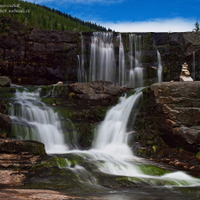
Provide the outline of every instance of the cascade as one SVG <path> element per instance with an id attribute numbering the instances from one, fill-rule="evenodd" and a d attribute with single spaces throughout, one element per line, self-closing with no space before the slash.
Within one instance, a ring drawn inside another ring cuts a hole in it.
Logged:
<path id="1" fill-rule="evenodd" d="M 98 168 L 98 170 L 104 173 L 109 174 L 120 176 L 124 176 L 129 177 L 130 182 L 132 178 L 136 178 L 140 181 L 152 186 L 160 185 L 168 187 L 177 186 L 200 186 L 200 179 L 194 178 L 182 172 L 177 172 L 167 173 L 163 175 L 159 176 L 153 175 L 148 175 L 143 172 L 142 168 L 146 166 L 143 160 L 133 155 L 131 150 L 128 144 L 128 140 L 127 125 L 130 115 L 132 108 L 136 107 L 141 101 L 142 94 L 141 90 L 144 88 L 139 88 L 135 94 L 127 98 L 123 96 L 120 100 L 120 103 L 113 107 L 108 111 L 104 120 L 97 129 L 96 138 L 93 143 L 93 148 L 87 151 L 73 150 L 68 153 L 78 155 L 86 160 L 86 162 L 90 162 Z"/>
<path id="2" fill-rule="evenodd" d="M 112 40 L 113 40 L 113 33 L 94 32 L 93 35 L 91 43 L 90 63 L 89 76 L 89 81 L 102 80 L 108 81 L 115 82 L 115 74 L 116 70 L 114 52 L 114 48 Z"/>
<path id="3" fill-rule="evenodd" d="M 162 82 L 162 73 L 163 69 L 161 61 L 161 56 L 158 50 L 157 51 L 157 55 L 158 65 L 157 72 L 158 82 Z"/>
<path id="4" fill-rule="evenodd" d="M 138 87 L 142 87 L 143 85 L 143 71 L 141 61 L 142 52 L 141 47 L 141 36 L 138 36 L 134 34 L 130 34 L 129 37 L 130 54 L 129 59 L 130 57 L 130 62 L 129 79 L 129 87 L 133 87 L 137 88 Z M 134 43 L 135 50 L 135 54 L 133 57 L 132 45 L 133 47 L 133 41 Z M 135 62 L 134 63 L 135 65 L 133 69 L 133 58 Z"/>
<path id="5" fill-rule="evenodd" d="M 41 100 L 39 91 L 33 92 L 28 92 L 26 91 L 20 92 L 17 90 L 15 94 L 14 102 L 11 103 L 11 107 L 9 111 L 9 114 L 12 120 L 13 127 L 13 131 L 16 136 L 20 139 L 31 140 L 36 140 L 44 143 L 46 152 L 49 153 L 63 153 L 68 151 L 68 147 L 65 142 L 69 142 L 70 141 L 65 141 L 64 136 L 62 132 L 61 125 L 57 113 L 54 112 L 53 109 L 45 105 Z M 76 138 L 76 136 L 73 137 Z"/>
<path id="6" fill-rule="evenodd" d="M 124 86 L 126 83 L 126 74 L 125 61 L 124 48 L 121 36 L 121 34 L 118 35 L 119 43 L 119 76 L 118 74 L 119 84 L 120 86 Z"/>
<path id="7" fill-rule="evenodd" d="M 121 34 L 118 35 L 117 38 L 119 41 L 119 61 L 118 67 L 116 67 L 113 40 L 113 33 L 108 33 L 98 32 L 93 34 L 91 41 L 90 63 L 89 74 L 89 81 L 104 80 L 113 82 L 117 83 L 121 86 L 125 86 L 128 82 L 128 87 L 143 87 L 143 72 L 141 60 L 142 54 L 141 41 L 141 37 L 134 34 L 129 34 L 129 49 L 130 47 L 129 58 L 130 68 L 126 67 L 125 52 Z M 129 75 L 127 77 L 127 71 L 129 71 Z M 117 69 L 118 73 L 115 73 Z M 133 44 L 134 46 L 134 52 L 133 49 Z"/>
<path id="8" fill-rule="evenodd" d="M 128 143 L 129 134 L 127 127 L 132 110 L 136 109 L 141 102 L 142 92 L 142 88 L 136 90 L 135 94 L 127 98 L 125 96 L 120 98 L 120 102 L 108 111 L 104 120 L 100 125 L 97 131 L 95 139 L 93 143 L 93 147 L 89 150 L 70 149 L 66 144 L 62 131 L 58 116 L 52 109 L 41 102 L 39 91 L 33 92 L 31 93 L 26 91 L 22 92 L 17 91 L 9 112 L 11 117 L 15 134 L 22 139 L 26 139 L 37 140 L 43 142 L 47 153 L 52 154 L 64 154 L 66 162 L 66 168 L 70 170 L 77 175 L 78 180 L 82 183 L 86 183 L 92 186 L 99 184 L 95 176 L 91 167 L 87 168 L 87 164 L 80 165 L 79 158 L 81 158 L 82 162 L 89 163 L 94 167 L 94 170 L 98 169 L 99 172 L 113 175 L 129 177 L 129 181 L 135 181 L 135 177 L 140 182 L 153 186 L 160 185 L 169 187 L 170 186 L 200 186 L 200 180 L 192 177 L 182 172 L 178 172 L 166 173 L 160 176 L 156 175 L 148 175 L 143 172 L 142 168 L 144 168 L 145 164 L 142 159 L 133 155 Z M 77 159 L 79 160 L 71 160 L 72 158 Z"/>
<path id="9" fill-rule="evenodd" d="M 141 92 L 136 92 L 136 94 L 128 98 L 126 98 L 126 96 L 120 98 L 120 102 L 108 112 L 104 120 L 101 124 L 98 130 L 98 132 L 96 140 L 93 145 L 94 148 L 100 150 L 104 152 L 110 152 L 111 154 L 132 155 L 132 153 L 130 149 L 127 144 L 128 142 L 128 138 L 129 134 L 127 134 L 127 126 L 128 122 L 132 109 L 136 108 L 141 100 L 142 94 Z"/>
<path id="10" fill-rule="evenodd" d="M 81 56 L 77 55 L 78 63 L 78 82 L 87 82 L 87 75 L 85 69 L 85 48 L 84 37 L 81 33 Z"/>

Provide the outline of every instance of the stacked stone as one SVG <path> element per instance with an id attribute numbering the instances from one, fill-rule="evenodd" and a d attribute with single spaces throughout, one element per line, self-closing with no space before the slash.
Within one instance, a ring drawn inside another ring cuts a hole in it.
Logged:
<path id="1" fill-rule="evenodd" d="M 180 76 L 180 81 L 193 81 L 193 80 L 190 75 L 190 72 L 189 72 L 187 63 L 184 63 L 182 66 L 182 70 Z"/>

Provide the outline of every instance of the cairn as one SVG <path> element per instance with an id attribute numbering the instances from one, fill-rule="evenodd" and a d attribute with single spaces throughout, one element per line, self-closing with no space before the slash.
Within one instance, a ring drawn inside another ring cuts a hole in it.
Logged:
<path id="1" fill-rule="evenodd" d="M 180 76 L 180 81 L 193 81 L 193 80 L 190 75 L 190 72 L 189 72 L 187 63 L 184 63 L 182 66 L 182 68 Z"/>

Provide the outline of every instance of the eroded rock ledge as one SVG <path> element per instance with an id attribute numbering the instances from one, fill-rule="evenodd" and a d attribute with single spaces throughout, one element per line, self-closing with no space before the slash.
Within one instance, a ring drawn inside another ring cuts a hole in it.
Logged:
<path id="1" fill-rule="evenodd" d="M 200 81 L 194 82 L 166 82 L 153 84 L 150 88 L 154 93 L 156 104 L 156 108 L 157 112 L 160 117 L 160 125 L 159 130 L 160 128 L 161 133 L 164 133 L 163 138 L 167 143 L 174 147 L 181 147 L 187 150 L 191 151 L 196 152 L 200 151 Z"/>

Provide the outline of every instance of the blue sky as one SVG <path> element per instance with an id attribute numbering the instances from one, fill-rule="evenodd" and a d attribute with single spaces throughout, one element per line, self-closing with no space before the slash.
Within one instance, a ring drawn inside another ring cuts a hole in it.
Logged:
<path id="1" fill-rule="evenodd" d="M 33 2 L 50 7 L 59 10 L 72 16 L 80 19 L 84 21 L 90 21 L 119 32 L 177 32 L 192 31 L 195 27 L 195 23 L 198 19 L 200 22 L 200 0 L 25 0 L 29 2 Z"/>

